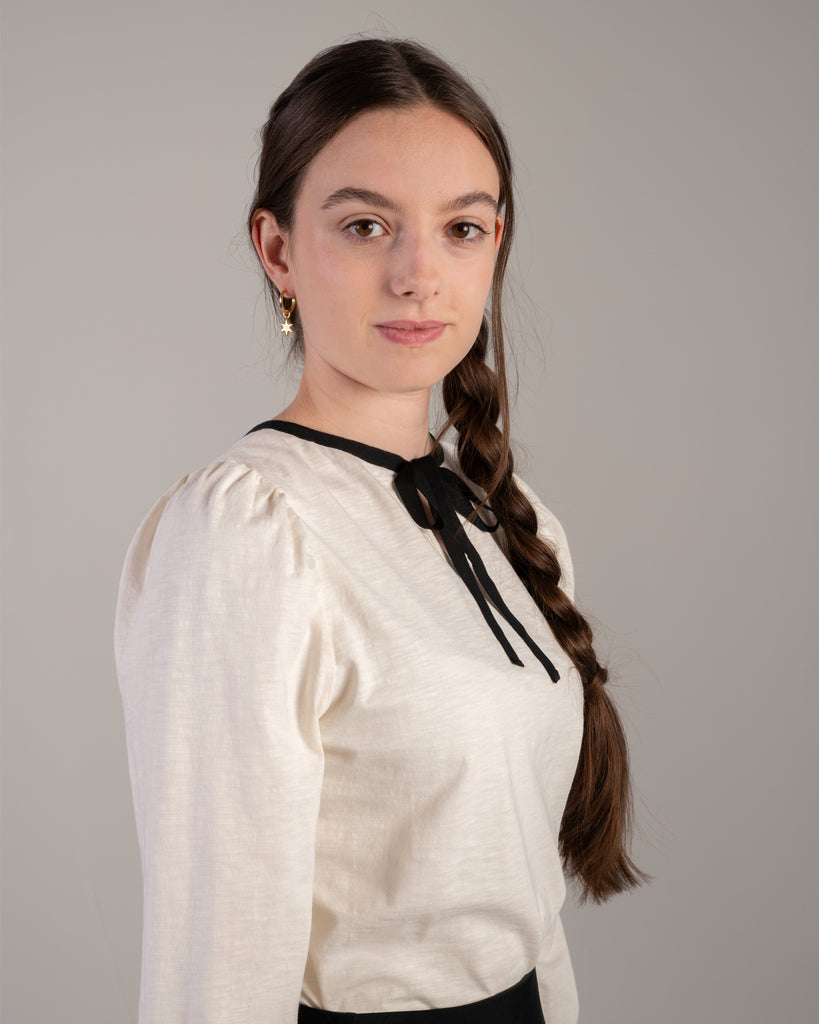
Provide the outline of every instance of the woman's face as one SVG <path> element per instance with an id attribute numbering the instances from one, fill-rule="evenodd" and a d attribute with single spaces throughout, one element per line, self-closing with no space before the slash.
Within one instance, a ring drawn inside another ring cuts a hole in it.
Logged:
<path id="1" fill-rule="evenodd" d="M 404 110 L 383 109 L 362 113 L 335 136 L 310 164 L 297 199 L 292 229 L 281 236 L 271 275 L 278 288 L 297 298 L 305 350 L 305 375 L 320 378 L 325 389 L 334 379 L 359 388 L 398 393 L 429 389 L 466 355 L 478 334 L 491 281 L 503 223 L 497 214 L 500 181 L 492 156 L 477 135 L 461 121 L 433 107 L 421 106 Z M 267 231 L 278 231 L 269 213 Z"/>

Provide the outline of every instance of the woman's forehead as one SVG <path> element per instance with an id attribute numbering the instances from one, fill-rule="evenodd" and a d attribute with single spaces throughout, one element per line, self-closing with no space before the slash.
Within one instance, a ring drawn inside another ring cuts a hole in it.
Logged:
<path id="1" fill-rule="evenodd" d="M 423 196 L 430 202 L 441 205 L 467 195 L 490 196 L 498 203 L 499 178 L 493 157 L 481 138 L 462 120 L 430 104 L 406 109 L 377 109 L 359 114 L 336 134 L 312 161 L 305 176 L 302 192 L 313 203 L 326 204 L 331 197 L 355 198 L 351 193 L 368 191 L 389 200 L 391 205 L 400 205 Z"/>

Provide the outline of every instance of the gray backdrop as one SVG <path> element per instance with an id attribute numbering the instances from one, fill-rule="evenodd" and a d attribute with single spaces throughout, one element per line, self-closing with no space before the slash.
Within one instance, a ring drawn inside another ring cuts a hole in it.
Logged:
<path id="1" fill-rule="evenodd" d="M 525 474 L 564 522 L 573 547 L 581 602 L 595 617 L 616 671 L 638 786 L 638 861 L 657 878 L 651 886 L 602 908 L 570 908 L 566 914 L 585 1024 L 808 1021 L 817 1008 L 815 790 L 816 472 L 817 162 L 819 7 L 797 0 L 518 2 L 347 2 L 6 0 L 3 25 L 4 525 L 4 1022 L 132 1022 L 136 1015 L 140 933 L 140 874 L 111 641 L 116 585 L 125 548 L 140 518 L 160 492 L 282 406 L 292 382 L 269 373 L 272 349 L 260 282 L 241 233 L 260 127 L 273 96 L 316 49 L 360 31 L 412 35 L 439 48 L 484 87 L 509 130 L 517 158 L 522 218 L 516 261 L 520 387 L 516 424 Z"/>

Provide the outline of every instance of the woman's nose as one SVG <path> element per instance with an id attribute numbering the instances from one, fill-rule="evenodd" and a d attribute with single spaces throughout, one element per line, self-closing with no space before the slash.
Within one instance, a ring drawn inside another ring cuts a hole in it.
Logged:
<path id="1" fill-rule="evenodd" d="M 391 278 L 390 285 L 392 291 L 397 295 L 422 301 L 432 298 L 439 293 L 441 288 L 440 255 L 436 250 L 434 241 L 408 237 L 401 240 L 392 253 Z"/>

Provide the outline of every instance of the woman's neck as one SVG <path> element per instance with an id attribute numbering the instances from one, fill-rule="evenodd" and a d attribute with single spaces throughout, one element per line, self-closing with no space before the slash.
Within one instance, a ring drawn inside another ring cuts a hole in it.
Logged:
<path id="1" fill-rule="evenodd" d="M 327 393 L 324 389 L 310 386 L 303 379 L 296 397 L 275 419 L 298 423 L 307 427 L 340 436 L 392 452 L 408 460 L 422 456 L 429 451 L 431 444 L 429 436 L 429 388 L 416 392 L 388 394 L 357 387 L 354 393 Z"/>

